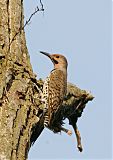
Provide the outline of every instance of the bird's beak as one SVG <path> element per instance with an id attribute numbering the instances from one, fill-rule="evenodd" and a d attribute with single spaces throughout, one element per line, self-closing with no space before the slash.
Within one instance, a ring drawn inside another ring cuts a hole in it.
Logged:
<path id="1" fill-rule="evenodd" d="M 50 54 L 46 52 L 41 51 L 39 52 L 47 56 L 51 59 L 52 59 L 52 58 Z"/>
<path id="2" fill-rule="evenodd" d="M 53 55 L 50 54 L 46 52 L 41 51 L 39 52 L 49 57 L 53 63 L 54 64 L 58 64 L 58 62 L 54 59 Z"/>
<path id="3" fill-rule="evenodd" d="M 50 54 L 46 52 L 41 51 L 39 52 L 49 57 L 53 63 L 55 63 L 54 60 L 53 56 Z"/>

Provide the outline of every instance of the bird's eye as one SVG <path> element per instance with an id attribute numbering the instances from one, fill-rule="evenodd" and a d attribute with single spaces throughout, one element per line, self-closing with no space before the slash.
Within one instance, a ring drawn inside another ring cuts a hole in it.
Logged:
<path id="1" fill-rule="evenodd" d="M 59 58 L 59 56 L 56 56 L 56 58 Z"/>

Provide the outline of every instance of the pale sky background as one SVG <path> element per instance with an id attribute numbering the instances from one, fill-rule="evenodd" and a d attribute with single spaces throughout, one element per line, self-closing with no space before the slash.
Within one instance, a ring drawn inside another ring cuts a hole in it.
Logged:
<path id="1" fill-rule="evenodd" d="M 47 129 L 43 131 L 39 138 L 31 148 L 30 150 L 28 160 L 52 159 L 65 160 L 76 159 L 80 160 L 87 159 L 104 159 L 108 160 L 112 159 L 112 103 L 111 99 L 112 83 L 112 63 L 111 65 L 112 58 L 111 51 L 112 53 L 111 32 L 112 27 L 111 22 L 111 13 L 112 1 L 108 0 L 43 0 L 45 10 L 44 14 L 41 12 L 33 17 L 31 23 L 27 26 L 25 30 L 26 32 L 27 44 L 34 72 L 37 74 L 37 78 L 41 78 L 45 79 L 46 77 L 53 68 L 53 66 L 49 59 L 39 53 L 40 50 L 45 51 L 52 53 L 60 53 L 66 56 L 69 64 L 68 69 L 68 81 L 71 82 L 81 88 L 92 92 L 95 97 L 93 101 L 88 103 L 86 108 L 82 116 L 78 122 L 78 126 L 81 134 L 83 147 L 83 152 L 79 153 L 76 147 L 76 141 L 74 133 L 71 137 L 68 136 L 64 133 L 56 135 Z M 36 7 L 39 2 L 38 0 L 24 0 L 25 8 L 25 20 L 27 20 Z M 66 121 L 66 127 L 73 129 L 68 125 L 68 121 Z"/>

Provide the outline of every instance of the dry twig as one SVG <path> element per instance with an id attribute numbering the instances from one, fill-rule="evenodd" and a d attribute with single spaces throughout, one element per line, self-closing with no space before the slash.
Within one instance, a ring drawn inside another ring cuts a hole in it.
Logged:
<path id="1" fill-rule="evenodd" d="M 37 7 L 39 6 L 36 7 L 34 12 L 30 15 L 29 19 L 27 20 L 26 21 L 24 25 L 25 26 L 20 27 L 18 32 L 15 34 L 10 43 L 9 45 L 10 47 L 12 43 L 15 39 L 18 34 L 23 30 L 24 30 L 24 29 L 30 22 L 32 18 L 36 13 L 40 11 L 44 11 L 44 7 L 42 1 L 40 0 L 41 8 Z"/>

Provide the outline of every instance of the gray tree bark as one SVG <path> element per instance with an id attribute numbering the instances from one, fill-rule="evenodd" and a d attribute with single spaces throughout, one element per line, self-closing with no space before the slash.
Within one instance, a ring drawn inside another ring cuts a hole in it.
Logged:
<path id="1" fill-rule="evenodd" d="M 39 89 L 42 89 L 43 81 L 37 80 L 35 75 L 33 72 L 32 67 L 30 63 L 28 51 L 26 45 L 25 35 L 24 30 L 21 30 L 24 24 L 23 19 L 23 0 L 0 0 L 0 160 L 23 160 L 27 159 L 29 149 L 31 145 L 39 136 L 43 129 L 43 117 L 41 116 L 43 111 L 43 106 L 40 102 L 40 93 Z M 78 108 L 77 107 L 76 118 L 80 117 L 85 105 L 88 101 L 93 99 L 93 96 L 89 93 L 83 90 L 81 90 L 75 86 L 69 83 L 68 88 L 67 98 L 63 104 L 67 109 L 67 117 L 68 115 L 68 109 L 78 105 L 79 102 L 82 102 Z"/>

